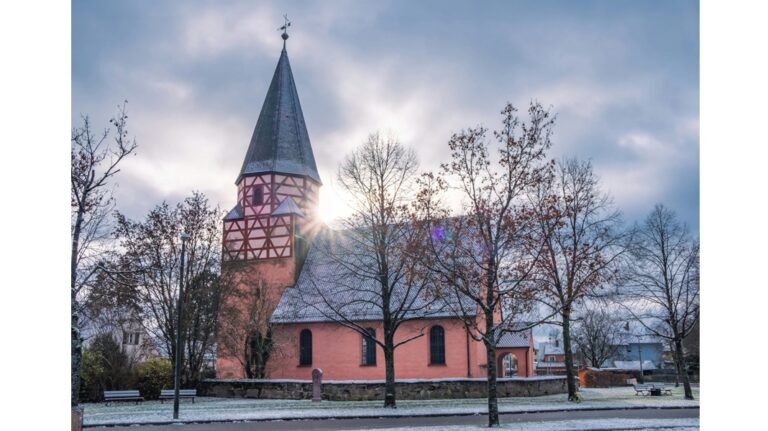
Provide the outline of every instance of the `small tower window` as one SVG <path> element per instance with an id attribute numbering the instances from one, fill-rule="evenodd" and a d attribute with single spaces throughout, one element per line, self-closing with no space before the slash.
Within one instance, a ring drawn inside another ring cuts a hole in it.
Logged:
<path id="1" fill-rule="evenodd" d="M 262 205 L 264 202 L 264 193 L 263 186 L 259 185 L 254 187 L 253 190 L 252 205 Z"/>
<path id="2" fill-rule="evenodd" d="M 300 361 L 299 365 L 303 366 L 312 364 L 312 332 L 308 329 L 303 329 L 300 334 L 299 340 L 300 344 L 300 356 Z"/>

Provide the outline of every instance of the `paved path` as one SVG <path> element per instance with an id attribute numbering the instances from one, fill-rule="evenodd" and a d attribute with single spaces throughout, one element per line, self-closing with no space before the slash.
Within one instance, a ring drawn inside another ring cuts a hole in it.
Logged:
<path id="1" fill-rule="evenodd" d="M 89 427 L 88 430 L 98 431 L 180 431 L 276 431 L 287 430 L 300 431 L 372 429 L 401 427 L 463 425 L 485 426 L 487 417 L 481 414 L 471 416 L 412 417 L 404 418 L 369 418 L 361 419 L 307 420 L 249 422 L 172 425 L 152 425 L 121 427 Z M 659 409 L 592 411 L 577 411 L 513 414 L 501 414 L 501 423 L 518 423 L 522 422 L 620 418 L 621 419 L 662 419 L 699 418 L 699 408 L 683 408 L 681 409 Z"/>

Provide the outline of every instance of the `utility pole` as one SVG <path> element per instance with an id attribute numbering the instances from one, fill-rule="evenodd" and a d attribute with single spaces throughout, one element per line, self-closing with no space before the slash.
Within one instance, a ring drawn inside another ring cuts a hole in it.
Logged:
<path id="1" fill-rule="evenodd" d="M 184 273 L 186 246 L 187 242 L 191 237 L 187 232 L 181 233 L 182 248 L 180 262 L 180 276 L 177 307 L 176 336 L 176 345 L 174 371 L 174 400 L 173 419 L 178 419 L 179 415 L 179 396 L 180 384 L 181 362 L 183 360 L 182 347 L 182 300 L 184 281 Z"/>

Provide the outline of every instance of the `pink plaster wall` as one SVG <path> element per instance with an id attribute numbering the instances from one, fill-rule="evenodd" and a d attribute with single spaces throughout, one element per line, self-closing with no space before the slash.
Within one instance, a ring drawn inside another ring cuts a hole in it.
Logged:
<path id="1" fill-rule="evenodd" d="M 249 280 L 262 280 L 267 286 L 268 300 L 276 306 L 284 290 L 295 282 L 295 261 L 293 257 L 240 262 L 225 262 L 222 267 L 223 272 L 232 274 L 238 285 L 238 289 L 248 290 L 253 287 L 249 285 Z M 240 361 L 236 358 L 228 357 L 226 351 L 220 350 L 217 355 L 216 366 L 216 373 L 218 378 L 241 378 L 245 377 Z M 238 275 L 244 272 L 249 274 L 248 280 L 244 280 Z M 233 316 L 220 315 L 219 320 L 231 319 Z M 227 327 L 223 323 L 220 327 Z"/>
<path id="2" fill-rule="evenodd" d="M 384 379 L 385 374 L 383 350 L 377 345 L 376 366 L 362 365 L 362 336 L 353 330 L 331 323 L 301 324 L 281 325 L 276 331 L 276 346 L 278 346 L 275 356 L 268 365 L 268 376 L 272 378 L 309 379 L 312 369 L 319 368 L 323 370 L 325 380 L 351 380 Z M 469 358 L 469 376 L 467 360 L 467 334 L 462 324 L 458 320 L 444 319 L 430 319 L 404 323 L 399 329 L 395 339 L 395 343 L 421 333 L 425 334 L 397 348 L 395 352 L 395 374 L 397 379 L 422 378 L 481 377 L 479 364 L 485 362 L 485 350 L 481 343 L 470 339 Z M 446 357 L 445 365 L 430 365 L 429 330 L 433 325 L 440 325 L 445 329 Z M 298 343 L 299 333 L 304 329 L 312 330 L 313 352 L 311 366 L 299 366 L 298 353 Z M 381 336 L 381 323 L 372 322 L 364 326 L 376 329 L 377 336 Z M 524 370 L 526 357 L 524 352 L 517 357 Z"/>
<path id="3" fill-rule="evenodd" d="M 269 378 L 285 378 L 308 379 L 313 368 L 323 369 L 323 378 L 333 380 L 356 379 L 384 379 L 385 374 L 383 350 L 377 345 L 376 366 L 362 365 L 362 338 L 360 334 L 352 330 L 333 323 L 302 324 L 283 325 L 277 330 L 281 352 L 279 361 L 271 361 L 268 367 Z M 424 335 L 398 347 L 395 352 L 395 373 L 397 378 L 422 378 L 467 377 L 467 338 L 463 327 L 458 321 L 444 320 L 423 320 L 407 322 L 398 329 L 395 339 L 395 343 L 422 333 Z M 446 357 L 445 365 L 433 365 L 429 363 L 429 329 L 435 325 L 441 325 L 445 329 Z M 311 329 L 313 338 L 313 361 L 311 366 L 298 366 L 298 335 L 304 328 Z M 376 337 L 381 337 L 382 331 L 380 322 L 372 322 L 364 325 L 376 329 Z"/>

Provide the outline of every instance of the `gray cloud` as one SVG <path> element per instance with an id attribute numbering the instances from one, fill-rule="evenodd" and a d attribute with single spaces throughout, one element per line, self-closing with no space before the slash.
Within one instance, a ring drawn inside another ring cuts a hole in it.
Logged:
<path id="1" fill-rule="evenodd" d="M 119 208 L 137 218 L 162 199 L 177 200 L 194 189 L 203 191 L 224 207 L 234 204 L 236 177 L 281 48 L 278 28 L 284 11 L 294 20 L 288 50 L 320 172 L 329 191 L 334 189 L 333 174 L 343 155 L 376 129 L 390 130 L 417 150 L 425 169 L 433 169 L 445 158 L 447 137 L 461 128 L 482 124 L 492 129 L 499 125 L 499 111 L 507 100 L 523 108 L 532 98 L 552 107 L 559 114 L 552 157 L 573 156 L 592 159 L 597 172 L 630 222 L 641 218 L 659 201 L 675 209 L 698 232 L 699 150 L 698 123 L 698 4 L 687 0 L 657 4 L 616 1 L 572 2 L 402 2 L 302 1 L 287 4 L 266 2 L 108 2 L 74 1 L 73 6 L 73 63 L 72 86 L 73 126 L 82 112 L 91 115 L 95 124 L 105 124 L 117 102 L 128 98 L 131 131 L 140 143 L 139 155 L 125 164 L 116 194 Z"/>

